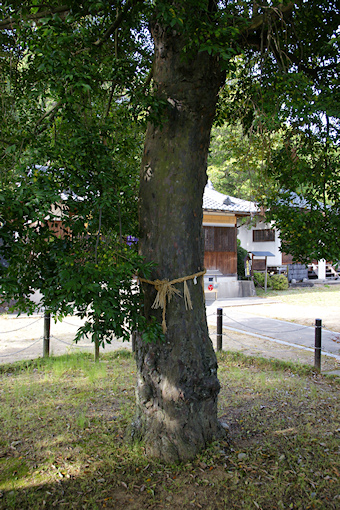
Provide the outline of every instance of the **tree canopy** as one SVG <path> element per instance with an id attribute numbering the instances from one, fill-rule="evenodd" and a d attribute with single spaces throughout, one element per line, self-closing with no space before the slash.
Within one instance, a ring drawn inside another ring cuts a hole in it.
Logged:
<path id="1" fill-rule="evenodd" d="M 280 138 L 280 132 L 274 132 L 262 134 L 250 131 L 246 132 L 241 123 L 236 124 L 229 124 L 227 122 L 222 125 L 213 127 L 208 162 L 208 174 L 216 190 L 246 200 L 258 202 L 266 195 L 273 185 L 273 180 L 268 174 L 268 166 L 272 153 Z"/>
<path id="2" fill-rule="evenodd" d="M 106 2 L 81 4 L 74 2 L 47 7 L 29 2 L 6 2 L 1 5 L 2 14 L 1 49 L 1 94 L 2 108 L 1 149 L 1 188 L 0 197 L 2 253 L 7 263 L 1 272 L 1 286 L 4 296 L 16 298 L 16 311 L 32 311 L 35 305 L 29 298 L 36 289 L 42 293 L 41 306 L 56 316 L 75 311 L 88 319 L 78 334 L 89 333 L 101 342 L 110 341 L 113 334 L 128 340 L 132 331 L 141 323 L 139 287 L 130 283 L 139 272 L 148 273 L 148 265 L 143 264 L 134 243 L 126 244 L 127 236 L 138 237 L 137 199 L 139 167 L 143 141 L 143 117 L 147 104 L 147 93 L 138 100 L 131 100 L 135 94 L 139 94 L 150 64 L 150 51 L 143 50 L 144 38 L 131 32 L 131 27 L 120 28 L 119 35 L 112 27 L 119 22 L 119 7 Z M 107 34 L 108 26 L 113 30 L 114 38 Z"/>
<path id="3" fill-rule="evenodd" d="M 221 94 L 216 128 L 213 134 L 209 173 L 219 189 L 243 198 L 254 200 L 265 208 L 268 221 L 273 221 L 281 233 L 282 249 L 294 256 L 295 260 L 302 261 L 324 258 L 335 261 L 339 260 L 340 252 L 337 240 L 340 229 L 339 202 L 339 129 L 339 8 L 320 2 L 295 2 L 294 10 L 291 14 L 292 32 L 287 27 L 283 41 L 279 35 L 277 21 L 261 28 L 265 33 L 260 52 L 251 51 L 251 61 L 247 50 L 238 60 L 234 75 L 229 77 Z M 286 19 L 281 18 L 282 26 L 286 24 Z M 226 125 L 221 126 L 222 119 L 226 119 Z M 255 61 L 254 52 L 259 57 Z"/>
<path id="4" fill-rule="evenodd" d="M 102 230 L 106 221 L 116 226 L 115 237 L 129 233 L 136 234 L 136 224 L 125 228 L 123 216 L 131 218 L 130 212 L 136 196 L 138 157 L 145 118 L 156 119 L 161 124 L 166 102 L 152 86 L 153 44 L 148 32 L 148 25 L 155 16 L 184 35 L 183 63 L 198 50 L 217 57 L 227 78 L 221 91 L 216 121 L 220 126 L 212 143 L 213 150 L 218 139 L 222 140 L 228 155 L 228 176 L 234 175 L 234 184 L 224 191 L 259 201 L 280 229 L 284 249 L 300 259 L 323 257 L 330 259 L 340 258 L 334 236 L 339 228 L 339 175 L 338 160 L 339 112 L 339 10 L 336 2 L 216 2 L 212 1 L 186 2 L 129 0 L 114 2 L 55 2 L 49 6 L 34 2 L 1 2 L 1 96 L 2 100 L 1 157 L 2 200 L 12 204 L 11 222 L 7 221 L 9 212 L 3 209 L 2 249 L 14 268 L 13 244 L 5 237 L 19 231 L 18 218 L 25 218 L 25 237 L 34 235 L 34 228 L 26 229 L 28 222 L 42 221 L 58 201 L 62 191 L 72 190 L 67 199 L 67 209 L 75 208 L 74 197 L 80 196 L 75 209 L 89 208 L 83 216 L 73 215 L 72 232 L 84 227 L 75 218 L 92 217 L 86 224 L 87 232 Z M 300 197 L 304 212 L 292 205 L 296 196 Z M 21 280 L 21 296 L 23 281 L 29 279 L 37 286 L 37 279 L 27 275 Z M 15 269 L 11 282 L 18 278 L 23 265 Z M 273 143 L 274 131 L 280 134 L 280 143 Z M 28 180 L 32 190 L 30 200 L 26 197 Z M 52 309 L 57 308 L 49 292 L 48 300 Z M 197 6 L 203 15 L 191 16 Z M 28 259 L 21 246 L 16 252 Z M 36 169 L 47 165 L 48 173 Z M 233 129 L 222 127 L 222 123 L 228 123 Z M 20 246 L 21 233 L 14 246 Z M 25 295 L 29 294 L 31 287 L 25 287 Z M 267 182 L 273 183 L 269 193 Z"/>

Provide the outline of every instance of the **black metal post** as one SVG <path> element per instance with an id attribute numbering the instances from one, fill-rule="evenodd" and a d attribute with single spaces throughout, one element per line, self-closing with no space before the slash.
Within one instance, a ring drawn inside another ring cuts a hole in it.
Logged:
<path id="1" fill-rule="evenodd" d="M 315 322 L 315 355 L 314 366 L 319 372 L 321 369 L 321 348 L 322 328 L 322 320 L 320 319 L 316 319 Z"/>
<path id="2" fill-rule="evenodd" d="M 45 311 L 44 318 L 44 328 L 43 349 L 43 357 L 45 358 L 49 357 L 50 345 L 50 313 L 46 312 Z"/>
<path id="3" fill-rule="evenodd" d="M 94 341 L 94 345 L 95 349 L 94 352 L 94 360 L 95 362 L 99 362 L 100 352 L 100 344 L 99 340 L 95 334 Z"/>
<path id="4" fill-rule="evenodd" d="M 133 331 L 131 335 L 131 342 L 132 352 L 135 352 L 136 350 L 136 333 L 137 335 L 136 331 Z"/>
<path id="5" fill-rule="evenodd" d="M 221 351 L 222 349 L 222 310 L 223 309 L 219 308 L 217 310 L 217 351 Z"/>

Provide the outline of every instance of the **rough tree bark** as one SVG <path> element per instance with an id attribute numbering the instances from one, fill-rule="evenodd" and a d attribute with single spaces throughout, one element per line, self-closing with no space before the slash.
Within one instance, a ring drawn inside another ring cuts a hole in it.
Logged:
<path id="1" fill-rule="evenodd" d="M 196 273 L 203 269 L 204 243 L 202 228 L 202 200 L 206 179 L 206 169 L 211 127 L 215 111 L 218 91 L 223 79 L 217 59 L 203 52 L 198 53 L 189 59 L 182 59 L 182 38 L 173 30 L 164 28 L 158 22 L 151 28 L 155 46 L 154 81 L 157 93 L 168 101 L 166 117 L 160 125 L 148 125 L 141 171 L 140 206 L 141 253 L 148 260 L 156 263 L 151 280 L 166 279 L 171 280 Z M 220 388 L 217 376 L 217 362 L 207 327 L 202 280 L 201 276 L 195 285 L 193 280 L 187 281 L 194 309 L 186 311 L 183 297 L 174 296 L 166 308 L 166 318 L 167 330 L 164 341 L 146 345 L 138 335 L 136 340 L 137 380 L 137 415 L 133 430 L 144 439 L 148 454 L 170 461 L 190 459 L 210 441 L 224 432 L 217 418 L 217 398 Z M 145 312 L 147 316 L 156 315 L 161 323 L 161 312 L 151 309 L 156 293 L 154 286 L 144 282 L 145 298 Z M 183 296 L 183 283 L 175 285 Z"/>

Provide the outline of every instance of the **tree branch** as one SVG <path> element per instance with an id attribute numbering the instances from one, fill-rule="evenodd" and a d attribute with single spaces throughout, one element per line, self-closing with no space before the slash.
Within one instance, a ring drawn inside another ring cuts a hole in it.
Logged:
<path id="1" fill-rule="evenodd" d="M 271 8 L 272 12 L 271 12 L 269 16 L 268 12 L 262 13 L 264 14 L 257 15 L 250 20 L 250 25 L 244 28 L 240 35 L 243 41 L 243 45 L 248 45 L 257 47 L 262 49 L 263 39 L 265 32 L 264 28 L 266 20 L 268 21 L 269 17 L 273 21 L 283 19 L 289 17 L 293 11 L 295 6 L 300 2 L 295 1 L 281 7 Z M 260 34 L 258 34 L 259 29 L 262 29 Z M 267 8 L 267 12 L 270 9 L 270 8 Z"/>
<path id="2" fill-rule="evenodd" d="M 43 115 L 36 123 L 35 129 L 37 129 L 39 125 L 40 124 L 41 124 L 44 119 L 49 116 L 52 115 L 52 119 L 55 117 L 56 113 L 56 112 L 62 104 L 63 102 L 64 101 L 60 100 L 49 110 L 43 114 Z"/>
<path id="3" fill-rule="evenodd" d="M 150 84 L 153 77 L 153 64 L 147 76 L 143 85 L 143 89 L 146 89 Z"/>
<path id="4" fill-rule="evenodd" d="M 27 19 L 32 20 L 32 21 L 40 19 L 52 14 L 63 13 L 70 11 L 70 7 L 66 5 L 63 5 L 58 7 L 53 8 L 33 14 L 27 16 Z M 14 18 L 8 18 L 0 22 L 0 29 L 11 29 L 17 25 L 18 24 L 18 20 Z"/>
<path id="5" fill-rule="evenodd" d="M 275 19 L 275 18 L 279 19 L 283 16 L 287 16 L 292 13 L 293 10 L 297 3 L 298 2 L 290 2 L 290 3 L 284 6 L 275 8 L 274 12 L 273 10 L 272 18 Z M 262 15 L 258 15 L 253 18 L 251 24 L 247 27 L 246 27 L 245 31 L 248 35 L 251 32 L 255 32 L 263 25 L 265 18 L 265 14 L 260 14 Z"/>
<path id="6" fill-rule="evenodd" d="M 117 14 L 115 21 L 108 29 L 103 35 L 103 36 L 96 41 L 94 43 L 95 46 L 99 46 L 103 44 L 120 26 L 125 17 L 129 10 L 134 8 L 137 4 L 143 1 L 144 0 L 128 0 L 125 4 L 123 9 L 118 13 Z"/>
<path id="7" fill-rule="evenodd" d="M 300 71 L 301 71 L 312 78 L 315 79 L 323 72 L 334 72 L 337 70 L 338 66 L 339 65 L 335 62 L 324 66 L 315 66 L 312 68 L 304 63 L 300 58 L 294 55 L 290 54 L 287 54 L 288 58 L 290 59 L 292 63 L 296 64 L 296 65 Z"/>

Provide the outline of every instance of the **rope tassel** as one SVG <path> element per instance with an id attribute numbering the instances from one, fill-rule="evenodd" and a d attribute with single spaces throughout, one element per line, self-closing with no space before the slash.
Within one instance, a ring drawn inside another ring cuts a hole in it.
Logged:
<path id="1" fill-rule="evenodd" d="M 204 275 L 207 271 L 205 270 L 194 274 L 180 278 L 170 281 L 166 279 L 164 280 L 157 280 L 153 281 L 140 278 L 139 279 L 140 282 L 151 284 L 155 287 L 157 294 L 151 309 L 156 309 L 160 308 L 163 310 L 162 315 L 162 325 L 163 333 L 165 334 L 167 330 L 166 321 L 166 304 L 170 302 L 174 294 L 182 297 L 180 291 L 174 287 L 174 284 L 184 282 L 184 290 L 183 294 L 185 305 L 186 310 L 192 310 L 193 308 L 190 294 L 188 286 L 186 281 L 194 279 L 196 283 L 197 278 Z"/>
<path id="2" fill-rule="evenodd" d="M 193 308 L 190 294 L 188 286 L 186 281 L 184 281 L 184 296 L 185 306 L 186 310 L 192 310 Z"/>

